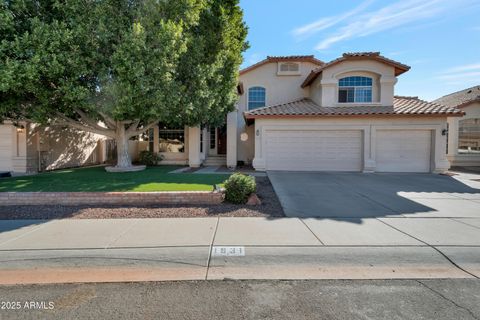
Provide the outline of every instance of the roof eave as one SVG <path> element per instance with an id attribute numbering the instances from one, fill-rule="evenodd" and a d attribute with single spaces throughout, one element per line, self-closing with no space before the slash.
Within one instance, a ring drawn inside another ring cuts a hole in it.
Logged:
<path id="1" fill-rule="evenodd" d="M 361 118 L 370 117 L 461 117 L 466 113 L 463 112 L 459 113 L 434 113 L 412 114 L 389 114 L 385 113 L 369 114 L 337 114 L 309 115 L 296 115 L 292 114 L 272 115 L 253 115 L 244 113 L 244 118 L 247 120 L 264 119 L 269 118 L 273 119 L 278 118 L 320 118 L 349 117 L 357 117 Z"/>
<path id="2" fill-rule="evenodd" d="M 394 73 L 396 77 L 410 70 L 411 67 L 406 65 L 391 62 L 380 57 L 349 57 L 347 58 L 341 58 L 341 60 L 336 61 L 332 64 L 327 66 L 317 71 L 313 70 L 307 77 L 302 84 L 301 87 L 304 88 L 312 84 L 318 76 L 324 70 L 339 63 L 349 60 L 357 60 L 372 59 L 377 61 L 394 67 Z"/>

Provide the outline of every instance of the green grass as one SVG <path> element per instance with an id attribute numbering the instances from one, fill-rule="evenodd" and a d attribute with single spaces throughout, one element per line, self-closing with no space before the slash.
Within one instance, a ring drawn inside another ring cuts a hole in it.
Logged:
<path id="1" fill-rule="evenodd" d="M 140 192 L 163 191 L 212 191 L 214 184 L 221 184 L 228 178 L 229 174 L 191 174 L 187 173 L 175 174 L 171 174 L 167 173 L 180 167 L 173 166 L 161 166 L 157 167 L 152 167 L 140 172 L 120 173 L 107 173 L 103 167 L 80 168 L 55 171 L 29 176 L 6 178 L 0 179 L 0 192 L 77 192 L 131 191 Z"/>

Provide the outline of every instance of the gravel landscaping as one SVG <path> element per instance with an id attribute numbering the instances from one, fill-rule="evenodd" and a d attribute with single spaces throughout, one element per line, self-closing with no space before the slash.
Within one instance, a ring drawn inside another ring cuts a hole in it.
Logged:
<path id="1" fill-rule="evenodd" d="M 284 215 L 282 208 L 270 182 L 268 177 L 256 177 L 257 185 L 257 194 L 263 203 L 258 206 L 236 205 L 225 203 L 217 205 L 175 206 L 121 207 L 107 206 L 98 207 L 74 206 L 57 206 L 53 205 L 43 206 L 14 206 L 10 207 L 6 206 L 0 207 L 0 219 L 45 219 L 68 218 L 72 219 L 125 218 L 158 218 L 181 217 L 203 217 L 214 216 L 237 217 L 283 217 Z"/>

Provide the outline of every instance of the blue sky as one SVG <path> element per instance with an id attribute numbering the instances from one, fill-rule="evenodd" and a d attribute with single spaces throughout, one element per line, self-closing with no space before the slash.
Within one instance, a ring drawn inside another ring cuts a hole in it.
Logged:
<path id="1" fill-rule="evenodd" d="M 399 77 L 395 94 L 417 96 L 427 100 L 431 100 L 452 92 L 476 85 L 480 85 L 480 0 L 398 0 L 394 1 L 376 0 L 347 0 L 337 1 L 315 0 L 240 0 L 249 30 L 248 40 L 251 46 L 245 54 L 243 68 L 263 59 L 268 55 L 305 55 L 312 54 L 324 61 L 329 61 L 338 57 L 344 52 L 363 51 L 380 51 L 382 55 L 411 66 L 411 70 Z"/>

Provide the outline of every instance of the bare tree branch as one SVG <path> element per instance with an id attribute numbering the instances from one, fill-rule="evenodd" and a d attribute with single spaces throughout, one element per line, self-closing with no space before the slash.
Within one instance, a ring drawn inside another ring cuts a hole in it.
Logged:
<path id="1" fill-rule="evenodd" d="M 127 132 L 130 133 L 136 131 L 138 126 L 140 122 L 140 120 L 137 120 L 134 122 L 128 127 Z"/>
<path id="2" fill-rule="evenodd" d="M 116 125 L 115 120 L 114 120 L 106 114 L 102 112 L 98 112 L 102 117 L 106 126 L 111 129 L 115 129 L 116 127 Z"/>
<path id="3" fill-rule="evenodd" d="M 128 136 L 131 137 L 139 135 L 150 129 L 156 125 L 157 125 L 158 121 L 157 120 L 150 123 L 145 126 L 141 127 L 141 128 L 134 131 L 130 132 Z"/>
<path id="4" fill-rule="evenodd" d="M 88 126 L 90 126 L 95 129 L 102 130 L 108 129 L 108 126 L 107 128 L 100 126 L 96 120 L 89 117 L 86 113 L 79 109 L 76 109 L 75 112 L 77 112 L 81 117 L 81 121 L 85 123 Z"/>
<path id="5" fill-rule="evenodd" d="M 109 129 L 101 128 L 96 128 L 86 125 L 83 124 L 79 122 L 68 118 L 59 113 L 57 113 L 57 118 L 52 120 L 51 125 L 62 126 L 68 126 L 76 129 L 93 133 L 109 137 L 114 139 L 116 138 L 115 131 Z"/>

